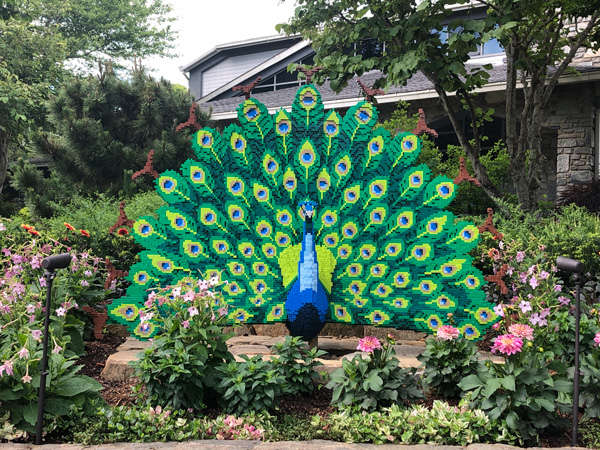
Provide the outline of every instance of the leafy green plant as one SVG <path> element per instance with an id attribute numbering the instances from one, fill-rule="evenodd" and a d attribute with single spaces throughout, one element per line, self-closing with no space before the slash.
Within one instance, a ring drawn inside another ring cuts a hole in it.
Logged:
<path id="1" fill-rule="evenodd" d="M 213 291 L 220 285 L 216 278 L 208 281 L 189 278 L 183 278 L 176 285 L 156 290 L 149 295 L 143 315 L 145 322 L 153 318 L 159 329 L 159 334 L 153 339 L 152 346 L 140 355 L 140 359 L 134 362 L 135 376 L 139 377 L 138 392 L 145 390 L 147 404 L 161 405 L 177 408 L 188 408 L 199 409 L 206 395 L 214 397 L 219 383 L 220 375 L 217 368 L 221 363 L 234 360 L 225 343 L 234 333 L 224 333 L 224 327 L 227 321 L 227 306 L 222 300 L 222 293 Z M 215 307 L 221 304 L 226 306 Z"/>
<path id="2" fill-rule="evenodd" d="M 424 369 L 422 381 L 423 387 L 446 398 L 458 398 L 462 392 L 458 384 L 464 377 L 477 373 L 480 366 L 479 355 L 476 344 L 471 340 L 459 337 L 460 331 L 450 325 L 443 325 L 437 332 L 437 336 L 427 339 L 425 351 L 416 358 L 424 364 Z"/>
<path id="3" fill-rule="evenodd" d="M 361 355 L 356 355 L 352 360 L 342 359 L 342 367 L 333 372 L 326 387 L 333 390 L 331 404 L 342 407 L 355 405 L 364 410 L 370 411 L 407 400 L 413 400 L 424 397 L 415 380 L 416 368 L 404 368 L 400 367 L 393 348 L 393 338 L 389 336 L 383 347 L 377 338 L 369 336 L 359 340 L 358 350 L 370 352 L 368 359 L 363 359 Z"/>
<path id="4" fill-rule="evenodd" d="M 32 431 L 37 420 L 37 406 L 40 378 L 44 322 L 43 304 L 46 298 L 46 282 L 41 265 L 43 258 L 55 252 L 64 251 L 64 247 L 28 225 L 23 225 L 21 231 L 30 235 L 29 243 L 23 238 L 0 233 L 3 246 L 0 257 L 0 268 L 3 274 L 0 280 L 0 360 L 0 414 L 10 410 L 10 421 L 22 430 Z M 72 407 L 88 413 L 92 410 L 92 402 L 97 399 L 102 386 L 91 378 L 78 374 L 82 366 L 75 366 L 75 358 L 83 353 L 83 322 L 74 316 L 80 302 L 85 302 L 86 294 L 94 290 L 94 281 L 99 274 L 98 268 L 89 254 L 81 255 L 73 253 L 73 261 L 69 269 L 57 271 L 51 295 L 49 331 L 49 354 L 45 412 L 52 416 L 66 416 Z"/>
<path id="5" fill-rule="evenodd" d="M 588 448 L 595 449 L 600 448 L 600 422 L 582 422 L 579 428 L 580 438 L 584 446 Z"/>
<path id="6" fill-rule="evenodd" d="M 276 369 L 285 379 L 284 393 L 292 395 L 299 395 L 312 392 L 313 388 L 313 380 L 317 379 L 319 376 L 315 368 L 323 364 L 315 359 L 325 354 L 325 352 L 316 348 L 308 349 L 306 343 L 297 337 L 286 336 L 284 341 L 276 344 L 272 350 L 278 356 L 272 359 L 272 364 Z"/>
<path id="7" fill-rule="evenodd" d="M 537 349 L 533 349 L 525 354 L 518 352 L 509 356 L 504 364 L 487 363 L 486 369 L 464 378 L 459 384 L 460 388 L 471 395 L 471 406 L 482 409 L 490 418 L 505 421 L 509 429 L 519 434 L 525 443 L 530 444 L 539 442 L 539 433 L 551 426 L 557 427 L 566 426 L 566 419 L 558 415 L 558 411 L 567 412 L 569 408 L 568 395 L 572 390 L 572 383 L 564 378 L 564 372 L 559 365 L 551 364 L 546 365 L 545 359 L 536 355 Z M 555 369 L 561 370 L 560 375 Z M 519 339 L 513 336 L 513 340 Z"/>
<path id="8" fill-rule="evenodd" d="M 245 361 L 239 362 L 234 361 L 219 367 L 222 379 L 219 386 L 222 392 L 221 400 L 224 410 L 229 413 L 239 415 L 251 411 L 271 411 L 276 409 L 278 405 L 278 398 L 282 393 L 282 388 L 286 379 L 275 369 L 270 361 L 263 361 L 261 354 L 252 357 L 242 356 Z"/>
<path id="9" fill-rule="evenodd" d="M 415 405 L 406 409 L 396 405 L 374 412 L 368 413 L 355 409 L 346 409 L 333 413 L 327 417 L 314 416 L 311 424 L 317 431 L 321 438 L 344 442 L 371 442 L 377 444 L 387 443 L 404 444 L 425 444 L 466 445 L 479 442 L 514 443 L 518 440 L 518 436 L 499 421 L 490 419 L 483 411 L 469 408 L 468 400 L 462 400 L 457 407 L 435 400 L 431 409 Z"/>
<path id="10" fill-rule="evenodd" d="M 27 436 L 27 433 L 21 430 L 16 429 L 9 419 L 10 417 L 10 411 L 6 411 L 0 418 L 0 441 L 10 441 L 21 438 Z"/>

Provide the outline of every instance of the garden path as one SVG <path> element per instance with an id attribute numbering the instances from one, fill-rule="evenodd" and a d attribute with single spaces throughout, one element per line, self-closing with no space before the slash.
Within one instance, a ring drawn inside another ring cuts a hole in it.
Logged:
<path id="1" fill-rule="evenodd" d="M 143 342 L 130 337 L 107 360 L 101 376 L 106 381 L 124 381 L 131 377 L 133 369 L 128 362 L 135 360 L 138 353 L 149 347 L 150 341 Z M 332 372 L 341 366 L 342 359 L 352 359 L 357 353 L 366 358 L 367 353 L 356 350 L 360 338 L 336 338 L 319 336 L 318 343 L 318 348 L 327 352 L 327 356 L 318 360 L 324 364 L 316 369 L 320 372 Z M 284 336 L 276 337 L 251 335 L 231 337 L 228 342 L 231 353 L 240 361 L 240 355 L 264 355 L 263 358 L 267 359 L 271 357 L 271 349 L 275 344 L 284 340 Z M 394 348 L 401 367 L 419 367 L 420 363 L 417 358 L 425 349 L 425 342 L 421 340 L 417 341 L 406 341 L 398 340 Z M 496 362 L 503 362 L 502 358 L 495 357 L 489 354 L 483 354 L 481 358 L 490 358 Z"/>

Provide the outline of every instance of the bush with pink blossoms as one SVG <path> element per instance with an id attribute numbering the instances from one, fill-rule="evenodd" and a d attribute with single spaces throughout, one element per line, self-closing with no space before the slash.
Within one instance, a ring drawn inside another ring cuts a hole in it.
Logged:
<path id="1" fill-rule="evenodd" d="M 145 392 L 147 403 L 151 405 L 159 404 L 175 408 L 189 408 L 198 409 L 202 407 L 205 396 L 216 397 L 221 376 L 217 368 L 221 363 L 233 361 L 233 357 L 229 351 L 226 342 L 233 334 L 224 331 L 230 312 L 220 290 L 223 283 L 217 277 L 207 280 L 189 277 L 181 280 L 175 285 L 156 289 L 150 293 L 146 302 L 146 309 L 140 313 L 142 322 L 152 320 L 159 328 L 158 334 L 153 338 L 151 347 L 140 354 L 140 358 L 134 364 L 135 374 L 140 380 L 136 390 Z"/>
<path id="2" fill-rule="evenodd" d="M 431 337 L 426 340 L 425 351 L 416 358 L 424 365 L 422 382 L 424 389 L 448 399 L 461 397 L 462 392 L 458 384 L 465 377 L 477 373 L 481 365 L 479 361 L 480 355 L 474 342 L 460 336 L 460 330 L 451 325 L 443 325 L 438 330 L 436 337 Z M 451 313 L 448 316 L 450 323 L 453 323 L 453 317 Z"/>
<path id="3" fill-rule="evenodd" d="M 43 307 L 46 297 L 46 279 L 40 262 L 47 256 L 66 251 L 64 247 L 28 226 L 22 228 L 29 236 L 28 240 L 15 240 L 13 236 L 3 235 L 2 240 L 3 246 L 0 250 L 0 331 L 0 413 L 10 410 L 10 420 L 21 430 L 32 431 L 37 419 L 37 403 L 40 378 L 44 320 Z M 98 267 L 91 260 L 90 256 L 74 255 L 76 269 L 63 269 L 57 272 L 52 294 L 49 336 L 49 360 L 48 365 L 46 413 L 54 417 L 66 415 L 71 408 L 90 408 L 91 402 L 98 398 L 101 385 L 91 378 L 76 374 L 81 367 L 73 365 L 75 360 L 83 351 L 83 322 L 74 315 L 85 294 L 99 275 Z M 81 286 L 81 280 L 90 280 L 87 286 Z M 76 283 L 82 289 L 70 289 Z"/>
<path id="4" fill-rule="evenodd" d="M 333 391 L 331 404 L 341 407 L 356 406 L 362 410 L 371 411 L 379 408 L 401 403 L 406 400 L 414 400 L 424 397 L 415 378 L 416 368 L 401 368 L 393 347 L 395 343 L 393 335 L 388 335 L 385 342 L 380 342 L 375 336 L 368 336 L 360 340 L 357 349 L 368 353 L 367 359 L 363 359 L 362 354 L 355 355 L 352 360 L 342 359 L 342 366 L 331 374 L 329 383 L 325 386 Z"/>

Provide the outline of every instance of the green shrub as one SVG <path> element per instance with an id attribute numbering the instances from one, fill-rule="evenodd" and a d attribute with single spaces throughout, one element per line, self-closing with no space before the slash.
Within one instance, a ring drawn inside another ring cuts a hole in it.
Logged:
<path id="1" fill-rule="evenodd" d="M 207 290 L 207 283 L 199 283 L 197 279 L 185 278 L 173 286 L 159 289 L 157 294 L 151 293 L 146 303 L 147 308 L 142 314 L 146 320 L 153 319 L 159 328 L 159 332 L 153 340 L 151 347 L 140 354 L 140 359 L 134 362 L 135 376 L 139 377 L 138 392 L 145 391 L 146 403 L 165 407 L 201 409 L 205 396 L 215 397 L 221 374 L 216 370 L 221 363 L 234 360 L 225 343 L 234 333 L 225 334 L 223 329 L 227 321 L 227 306 L 217 309 L 213 306 L 216 300 L 222 300 L 222 293 Z M 211 280 L 209 289 L 214 290 L 219 286 Z"/>
<path id="2" fill-rule="evenodd" d="M 364 410 L 370 411 L 400 403 L 405 400 L 415 400 L 424 396 L 416 384 L 415 376 L 416 368 L 401 368 L 393 350 L 391 337 L 382 346 L 376 337 L 368 336 L 359 341 L 358 349 L 370 353 L 368 359 L 363 359 L 361 355 L 356 355 L 352 360 L 342 359 L 342 366 L 331 374 L 329 382 L 326 387 L 333 390 L 331 404 L 341 407 L 356 406 Z"/>
<path id="3" fill-rule="evenodd" d="M 225 412 L 238 415 L 254 411 L 259 412 L 276 410 L 285 380 L 283 376 L 276 370 L 270 361 L 263 361 L 261 354 L 252 357 L 242 356 L 245 361 L 239 362 L 233 361 L 220 367 L 218 371 L 222 372 L 219 388 L 222 393 L 221 402 Z"/>
<path id="4" fill-rule="evenodd" d="M 503 242 L 510 243 L 514 241 L 515 245 L 519 250 L 531 255 L 538 254 L 542 248 L 549 261 L 556 261 L 556 256 L 566 256 L 583 262 L 587 273 L 595 274 L 600 273 L 600 258 L 597 253 L 600 246 L 600 218 L 583 208 L 572 205 L 565 206 L 551 211 L 539 211 L 535 213 L 528 213 L 521 211 L 518 207 L 503 203 L 502 210 L 498 209 L 494 211 L 494 222 L 497 229 L 504 235 Z M 492 240 L 489 234 L 485 234 L 477 249 L 478 255 L 487 253 L 490 248 L 497 248 L 499 242 Z"/>
<path id="5" fill-rule="evenodd" d="M 440 401 L 434 401 L 432 409 L 421 406 L 413 406 L 407 410 L 395 405 L 381 411 L 366 413 L 360 410 L 346 409 L 332 414 L 325 418 L 316 415 L 312 421 L 312 426 L 316 428 L 321 438 L 344 442 L 371 442 L 376 444 L 391 443 L 408 445 L 414 444 L 466 445 L 479 442 L 502 443 L 512 444 L 518 442 L 518 436 L 499 421 L 490 419 L 483 411 L 469 408 L 468 401 L 462 400 L 456 408 Z"/>
<path id="6" fill-rule="evenodd" d="M 284 341 L 276 344 L 272 350 L 278 357 L 272 359 L 272 364 L 285 380 L 284 393 L 292 395 L 299 395 L 309 393 L 313 391 L 313 380 L 317 379 L 319 375 L 314 369 L 323 364 L 315 359 L 326 353 L 316 348 L 308 349 L 306 343 L 297 337 L 286 336 Z"/>
<path id="7" fill-rule="evenodd" d="M 600 448 L 600 422 L 585 422 L 581 423 L 579 428 L 580 438 L 584 446 L 588 448 L 595 449 Z"/>
<path id="8" fill-rule="evenodd" d="M 446 398 L 459 398 L 462 392 L 458 385 L 462 378 L 476 373 L 480 369 L 479 354 L 475 342 L 458 337 L 459 330 L 450 326 L 443 326 L 455 329 L 455 336 L 449 333 L 440 335 L 440 329 L 437 336 L 427 339 L 425 351 L 416 358 L 424 364 L 422 383 L 425 389 Z"/>

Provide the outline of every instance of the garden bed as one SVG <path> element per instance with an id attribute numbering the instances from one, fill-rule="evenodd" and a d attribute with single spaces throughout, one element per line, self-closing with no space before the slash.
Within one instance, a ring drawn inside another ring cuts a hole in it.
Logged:
<path id="1" fill-rule="evenodd" d="M 93 339 L 86 342 L 86 354 L 80 358 L 79 363 L 84 365 L 82 373 L 95 379 L 103 385 L 102 396 L 110 406 L 123 406 L 135 404 L 135 398 L 132 391 L 137 381 L 134 377 L 127 381 L 108 381 L 101 379 L 100 374 L 108 357 L 117 351 L 118 347 L 125 341 L 124 337 L 113 334 L 107 333 L 102 341 Z M 331 390 L 321 386 L 308 395 L 297 397 L 285 396 L 281 398 L 280 408 L 276 415 L 290 426 L 285 437 L 289 440 L 302 439 L 307 433 L 307 429 L 298 429 L 296 425 L 300 423 L 306 426 L 307 420 L 316 415 L 326 418 L 337 409 L 330 405 L 332 394 Z M 557 433 L 547 433 L 540 436 L 540 447 L 549 448 L 569 447 L 571 443 L 571 428 L 566 428 Z M 435 400 L 445 400 L 433 395 L 428 395 L 425 399 L 411 403 L 431 408 Z M 215 405 L 202 411 L 207 417 L 215 418 L 221 414 L 221 410 Z M 449 401 L 451 405 L 456 406 L 457 401 Z M 298 433 L 295 439 L 294 432 Z M 600 420 L 595 422 L 600 424 Z"/>

